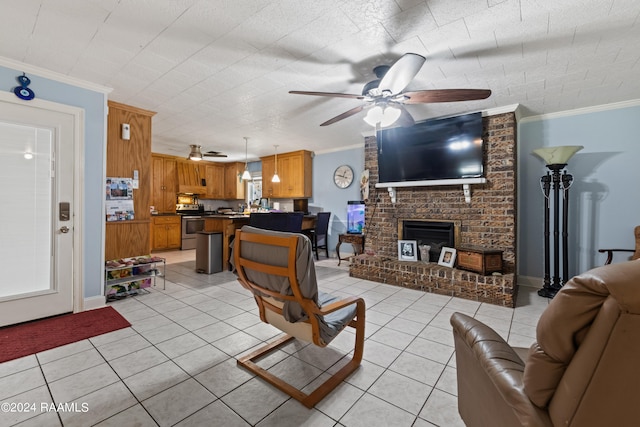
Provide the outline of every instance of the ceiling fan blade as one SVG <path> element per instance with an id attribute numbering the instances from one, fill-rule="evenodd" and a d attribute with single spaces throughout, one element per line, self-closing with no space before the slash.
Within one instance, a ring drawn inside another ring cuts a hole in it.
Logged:
<path id="1" fill-rule="evenodd" d="M 360 112 L 365 108 L 365 104 L 360 106 L 356 107 L 345 112 L 319 125 L 322 126 L 326 126 L 347 118 Z"/>
<path id="2" fill-rule="evenodd" d="M 364 95 L 350 94 L 341 93 L 325 92 L 321 92 L 301 91 L 289 91 L 290 94 L 312 95 L 316 96 L 337 97 L 355 99 L 364 99 Z"/>
<path id="3" fill-rule="evenodd" d="M 219 153 L 213 154 L 207 153 L 203 153 L 203 157 L 219 157 L 224 158 L 229 157 L 225 154 L 221 154 Z"/>
<path id="4" fill-rule="evenodd" d="M 394 94 L 400 93 L 413 79 L 419 71 L 426 59 L 425 57 L 414 53 L 406 53 L 391 66 L 382 79 L 378 87 L 382 91 L 388 91 Z"/>
<path id="5" fill-rule="evenodd" d="M 409 104 L 430 103 L 464 101 L 485 99 L 491 95 L 491 90 L 485 89 L 437 89 L 435 90 L 423 90 L 403 93 L 402 95 L 408 98 L 402 103 Z"/>

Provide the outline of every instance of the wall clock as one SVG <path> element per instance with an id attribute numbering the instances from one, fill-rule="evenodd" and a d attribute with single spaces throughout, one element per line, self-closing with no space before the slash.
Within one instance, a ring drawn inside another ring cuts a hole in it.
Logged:
<path id="1" fill-rule="evenodd" d="M 336 186 L 343 189 L 349 187 L 353 181 L 354 177 L 354 173 L 352 168 L 347 165 L 341 165 L 335 170 L 334 175 L 334 182 Z"/>

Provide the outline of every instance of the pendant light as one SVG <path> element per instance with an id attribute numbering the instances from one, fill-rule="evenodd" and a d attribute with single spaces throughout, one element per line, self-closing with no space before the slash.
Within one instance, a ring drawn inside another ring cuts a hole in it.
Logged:
<path id="1" fill-rule="evenodd" d="M 245 169 L 242 175 L 241 179 L 244 180 L 250 180 L 252 179 L 251 174 L 248 169 L 248 137 L 244 137 L 245 141 Z"/>
<path id="2" fill-rule="evenodd" d="M 277 149 L 278 145 L 274 145 L 275 149 L 275 159 L 274 174 L 271 181 L 275 183 L 279 183 L 280 181 L 280 179 L 277 173 Z"/>

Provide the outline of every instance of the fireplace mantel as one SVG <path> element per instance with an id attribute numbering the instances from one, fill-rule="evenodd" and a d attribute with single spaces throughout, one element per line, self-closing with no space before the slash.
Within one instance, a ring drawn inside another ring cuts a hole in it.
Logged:
<path id="1" fill-rule="evenodd" d="M 398 182 L 379 183 L 375 184 L 375 188 L 387 188 L 393 204 L 396 202 L 396 192 L 395 188 L 400 187 L 448 186 L 449 185 L 462 185 L 465 202 L 470 204 L 471 200 L 471 193 L 470 184 L 484 184 L 487 182 L 486 178 L 478 178 L 447 179 L 437 180 L 412 181 Z"/>

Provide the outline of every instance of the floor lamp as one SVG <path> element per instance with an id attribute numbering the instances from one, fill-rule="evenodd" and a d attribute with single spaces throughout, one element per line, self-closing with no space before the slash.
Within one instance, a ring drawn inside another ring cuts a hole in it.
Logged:
<path id="1" fill-rule="evenodd" d="M 543 288 L 538 291 L 538 295 L 552 299 L 568 279 L 568 203 L 569 189 L 574 177 L 563 170 L 572 156 L 585 147 L 581 146 L 559 146 L 557 147 L 547 147 L 533 150 L 533 153 L 543 159 L 549 171 L 541 179 L 541 184 L 544 197 L 544 277 Z M 553 277 L 551 277 L 550 234 L 550 196 L 552 190 L 553 192 L 553 260 Z M 560 191 L 563 191 L 562 210 L 562 279 L 560 275 Z"/>

